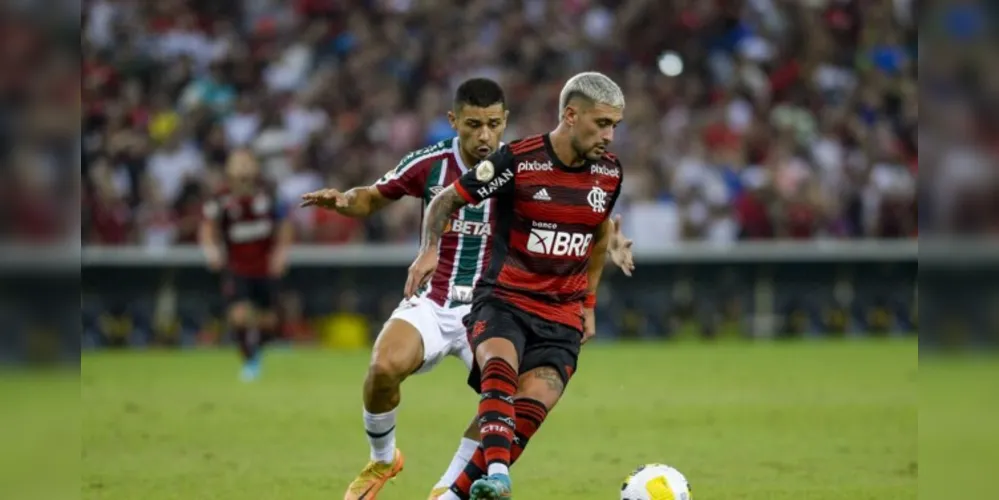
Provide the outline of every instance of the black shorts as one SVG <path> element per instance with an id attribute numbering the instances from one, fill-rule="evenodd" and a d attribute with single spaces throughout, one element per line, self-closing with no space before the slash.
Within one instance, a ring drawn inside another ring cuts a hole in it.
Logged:
<path id="1" fill-rule="evenodd" d="M 512 342 L 517 351 L 519 362 L 519 374 L 544 366 L 549 366 L 557 370 L 564 384 L 568 384 L 569 380 L 576 371 L 581 344 L 582 331 L 557 322 L 546 320 L 526 312 L 495 298 L 478 299 L 473 305 L 471 311 L 464 319 L 468 338 L 473 354 L 482 342 L 492 338 L 503 338 Z M 481 377 L 479 363 L 474 363 L 467 382 L 476 392 L 480 392 Z"/>
<path id="2" fill-rule="evenodd" d="M 250 302 L 256 309 L 267 310 L 274 308 L 277 299 L 279 284 L 277 279 L 266 277 L 256 277 L 242 276 L 230 273 L 225 276 L 223 286 L 225 299 L 229 305 L 241 302 Z"/>

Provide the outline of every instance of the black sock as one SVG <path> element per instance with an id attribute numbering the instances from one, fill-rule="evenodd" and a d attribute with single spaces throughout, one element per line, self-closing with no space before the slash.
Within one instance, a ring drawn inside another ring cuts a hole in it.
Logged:
<path id="1" fill-rule="evenodd" d="M 233 333 L 239 346 L 241 355 L 244 361 L 248 361 L 256 357 L 260 344 L 260 336 L 258 332 L 245 328 L 236 328 Z"/>

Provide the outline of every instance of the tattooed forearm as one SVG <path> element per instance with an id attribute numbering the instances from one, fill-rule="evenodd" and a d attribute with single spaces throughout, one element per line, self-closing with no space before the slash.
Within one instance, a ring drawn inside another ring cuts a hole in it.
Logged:
<path id="1" fill-rule="evenodd" d="M 452 214 L 467 203 L 452 185 L 436 195 L 425 211 L 421 242 L 423 250 L 437 246 L 449 220 Z"/>

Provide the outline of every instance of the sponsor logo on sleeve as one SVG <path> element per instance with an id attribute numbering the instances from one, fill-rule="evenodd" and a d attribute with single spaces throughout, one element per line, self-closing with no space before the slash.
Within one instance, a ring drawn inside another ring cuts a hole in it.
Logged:
<path id="1" fill-rule="evenodd" d="M 493 178 L 491 162 L 490 165 L 490 177 L 492 180 L 485 185 L 476 190 L 476 192 L 480 198 L 484 199 L 495 193 L 500 188 L 514 178 L 514 171 L 508 170 L 501 173 L 499 177 Z M 485 182 L 479 176 L 478 170 L 475 177 L 481 181 L 479 182 Z"/>

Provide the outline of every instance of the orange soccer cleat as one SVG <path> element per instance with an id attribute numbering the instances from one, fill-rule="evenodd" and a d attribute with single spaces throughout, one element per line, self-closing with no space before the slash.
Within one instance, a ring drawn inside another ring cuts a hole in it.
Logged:
<path id="1" fill-rule="evenodd" d="M 387 482 L 402 471 L 404 463 L 404 456 L 397 448 L 392 462 L 387 464 L 373 461 L 369 462 L 354 481 L 349 485 L 343 500 L 375 500 L 379 492 Z"/>

